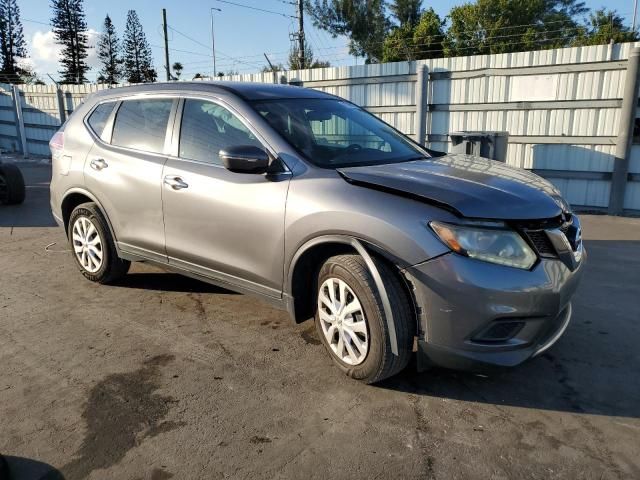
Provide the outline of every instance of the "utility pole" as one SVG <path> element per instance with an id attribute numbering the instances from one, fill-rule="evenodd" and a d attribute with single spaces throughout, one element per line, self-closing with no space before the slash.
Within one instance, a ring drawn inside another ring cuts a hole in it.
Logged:
<path id="1" fill-rule="evenodd" d="M 211 22 L 211 32 L 212 46 L 213 68 L 213 72 L 212 79 L 216 79 L 216 63 L 215 46 L 214 23 L 214 10 L 219 12 L 223 11 L 219 8 L 213 7 L 210 8 Z"/>
<path id="2" fill-rule="evenodd" d="M 303 69 L 305 65 L 305 55 L 304 48 L 305 44 L 304 33 L 304 0 L 298 0 L 298 45 L 299 53 L 298 51 L 299 63 L 299 69 Z"/>
<path id="3" fill-rule="evenodd" d="M 272 63 L 268 57 L 266 53 L 264 53 L 264 57 L 265 57 L 268 63 L 271 70 L 271 71 L 275 71 L 275 69 Z"/>
<path id="4" fill-rule="evenodd" d="M 633 15 L 632 28 L 632 32 L 636 32 L 636 24 L 637 6 L 637 0 L 634 0 L 634 8 Z"/>
<path id="5" fill-rule="evenodd" d="M 166 9 L 162 8 L 163 20 L 164 43 L 165 53 L 165 57 L 166 79 L 167 81 L 171 81 L 170 63 L 169 57 L 168 38 L 168 31 L 167 22 Z"/>

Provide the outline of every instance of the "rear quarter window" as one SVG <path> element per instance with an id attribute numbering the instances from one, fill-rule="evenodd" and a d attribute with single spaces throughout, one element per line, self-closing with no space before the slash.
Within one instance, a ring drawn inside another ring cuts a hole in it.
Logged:
<path id="1" fill-rule="evenodd" d="M 163 153 L 165 137 L 170 114 L 174 99 L 147 99 L 145 100 L 125 100 L 118 110 L 114 124 L 111 143 L 114 145 L 154 153 Z"/>
<path id="2" fill-rule="evenodd" d="M 115 102 L 106 102 L 108 103 L 103 103 L 97 106 L 90 115 L 88 119 L 88 123 L 92 131 L 99 137 L 101 137 L 109 117 L 114 109 Z"/>

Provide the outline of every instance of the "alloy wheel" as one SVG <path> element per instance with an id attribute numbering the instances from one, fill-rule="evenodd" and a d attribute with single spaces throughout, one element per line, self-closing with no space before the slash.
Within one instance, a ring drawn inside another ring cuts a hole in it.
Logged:
<path id="1" fill-rule="evenodd" d="M 328 344 L 335 355 L 343 362 L 350 365 L 359 365 L 365 360 L 369 346 L 369 338 L 368 329 L 363 309 L 359 300 L 351 288 L 343 280 L 336 278 L 329 278 L 321 284 L 318 295 L 318 308 L 319 318 L 323 333 Z"/>
<path id="2" fill-rule="evenodd" d="M 103 261 L 103 244 L 99 233 L 95 226 L 89 218 L 80 215 L 76 220 L 73 226 L 72 233 L 72 237 L 74 253 L 80 264 L 84 269 L 90 273 L 95 273 L 101 268 Z"/>

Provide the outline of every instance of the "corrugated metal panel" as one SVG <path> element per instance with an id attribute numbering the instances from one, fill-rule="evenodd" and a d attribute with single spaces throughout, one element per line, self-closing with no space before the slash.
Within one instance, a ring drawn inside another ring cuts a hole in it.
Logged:
<path id="1" fill-rule="evenodd" d="M 550 181 L 562 192 L 564 197 L 570 204 L 575 205 L 597 207 L 604 207 L 608 206 L 610 193 L 610 182 L 606 181 L 594 180 L 568 179 L 557 179 L 551 178 Z"/>
<path id="2" fill-rule="evenodd" d="M 640 182 L 629 182 L 626 189 L 625 194 L 624 207 L 625 209 L 640 210 Z"/>
<path id="3" fill-rule="evenodd" d="M 507 162 L 511 165 L 531 169 L 597 172 L 612 172 L 615 147 L 611 142 L 619 133 L 619 108 L 589 106 L 578 109 L 528 106 L 526 102 L 536 101 L 611 100 L 620 99 L 623 95 L 625 70 L 611 70 L 525 75 L 510 76 L 481 74 L 467 78 L 431 80 L 429 84 L 429 103 L 437 105 L 466 105 L 465 111 L 432 111 L 427 115 L 428 134 L 445 136 L 455 130 L 490 130 L 507 131 L 512 136 L 525 137 L 509 145 Z M 417 65 L 427 65 L 430 72 L 456 72 L 492 68 L 503 69 L 538 66 L 626 60 L 630 49 L 638 43 L 569 48 L 550 50 L 423 60 L 416 62 L 399 62 L 271 73 L 242 74 L 222 78 L 226 80 L 272 83 L 281 80 L 306 82 L 308 86 L 337 95 L 366 107 L 406 107 L 406 111 L 375 114 L 406 134 L 415 135 L 416 69 Z M 60 120 L 55 86 L 22 86 L 25 123 L 35 125 L 58 125 Z M 607 206 L 610 185 L 608 180 L 554 179 L 553 181 L 574 205 Z M 15 147 L 17 139 L 15 126 L 1 122 L 15 122 L 10 85 L 0 85 L 0 143 L 4 148 Z M 73 110 L 91 93 L 107 87 L 103 85 L 63 85 L 63 93 L 66 110 Z M 558 142 L 567 137 L 603 137 L 602 144 L 526 144 L 526 136 L 551 137 L 548 141 Z M 48 154 L 45 142 L 54 129 L 27 127 L 27 136 L 44 143 L 30 142 L 30 152 Z M 638 182 L 631 182 L 627 190 L 626 208 L 640 209 L 640 196 Z M 629 171 L 640 174 L 640 145 L 633 145 Z M 437 150 L 448 150 L 450 143 L 436 139 L 430 146 Z M 503 102 L 525 102 L 517 110 L 503 110 Z M 331 86 L 308 83 L 323 81 L 337 82 Z M 392 83 L 378 77 L 395 76 Z M 406 76 L 406 81 L 398 81 L 400 76 Z M 359 79 L 356 85 L 349 79 Z M 496 103 L 495 110 L 488 105 Z"/>

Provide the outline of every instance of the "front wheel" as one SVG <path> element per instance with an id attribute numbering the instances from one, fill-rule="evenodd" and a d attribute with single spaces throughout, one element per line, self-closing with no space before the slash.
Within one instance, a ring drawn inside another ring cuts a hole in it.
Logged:
<path id="1" fill-rule="evenodd" d="M 380 294 L 364 260 L 359 255 L 338 255 L 328 259 L 320 269 L 318 280 L 317 306 L 315 318 L 316 327 L 319 335 L 335 364 L 350 377 L 368 383 L 374 383 L 394 375 L 405 368 L 410 358 L 414 330 L 411 304 L 395 272 L 382 262 L 374 259 L 377 268 L 382 278 L 391 307 L 398 345 L 398 355 L 392 354 L 388 326 Z"/>
<path id="2" fill-rule="evenodd" d="M 130 262 L 119 258 L 117 254 L 116 247 L 105 219 L 101 212 L 95 203 L 91 202 L 79 205 L 72 212 L 70 216 L 68 230 L 69 241 L 73 256 L 82 274 L 89 280 L 100 283 L 109 283 L 125 275 L 130 267 Z"/>

